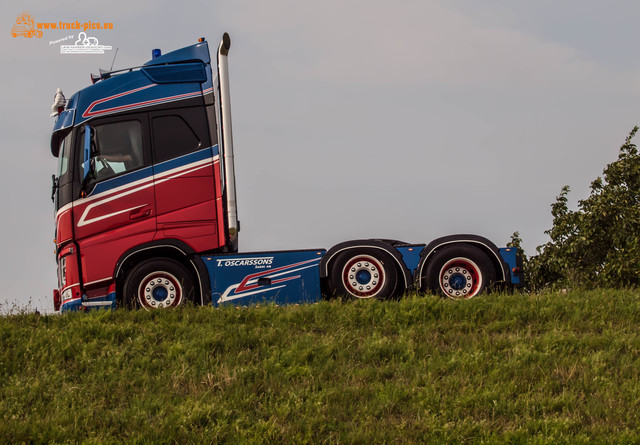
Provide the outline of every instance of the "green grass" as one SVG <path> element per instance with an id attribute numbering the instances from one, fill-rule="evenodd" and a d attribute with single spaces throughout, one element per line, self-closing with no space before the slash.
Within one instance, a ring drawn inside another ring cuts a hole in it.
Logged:
<path id="1" fill-rule="evenodd" d="M 411 443 L 428 442 L 639 443 L 640 437 L 640 291 L 599 291 L 536 295 L 493 295 L 461 303 L 431 297 L 410 297 L 397 302 L 323 302 L 317 305 L 242 309 L 185 308 L 174 312 L 154 313 L 121 311 L 63 315 L 18 314 L 0 318 L 0 443 L 80 442 L 243 443 Z"/>

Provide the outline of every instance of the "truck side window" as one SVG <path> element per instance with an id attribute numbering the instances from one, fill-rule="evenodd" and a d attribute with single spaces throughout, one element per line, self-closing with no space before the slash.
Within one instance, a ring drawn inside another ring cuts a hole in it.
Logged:
<path id="1" fill-rule="evenodd" d="M 144 166 L 142 134 L 142 127 L 140 121 L 136 120 L 131 120 L 112 123 L 108 123 L 95 126 L 96 136 L 96 153 L 92 154 L 97 182 Z"/>
<path id="2" fill-rule="evenodd" d="M 152 117 L 153 151 L 154 163 L 158 163 L 190 153 L 206 147 L 206 140 L 203 140 L 203 136 L 198 135 L 193 127 L 199 127 L 199 122 L 193 122 L 193 117 L 198 116 L 203 121 L 201 125 L 206 126 L 205 118 L 204 114 L 190 116 L 191 113 L 180 113 L 184 115 L 178 115 L 174 114 L 170 115 Z M 188 123 L 185 117 L 190 118 Z"/>

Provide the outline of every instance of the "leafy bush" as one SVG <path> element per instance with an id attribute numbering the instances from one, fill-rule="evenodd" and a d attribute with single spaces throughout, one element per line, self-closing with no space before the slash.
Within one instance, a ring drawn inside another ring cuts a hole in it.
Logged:
<path id="1" fill-rule="evenodd" d="M 552 207 L 553 227 L 544 233 L 549 235 L 550 241 L 536 249 L 538 253 L 526 262 L 527 280 L 531 289 L 574 286 L 590 288 L 599 287 L 609 287 L 620 288 L 640 285 L 640 155 L 632 140 L 638 130 L 637 125 L 630 133 L 620 148 L 618 158 L 604 169 L 603 174 L 591 183 L 591 192 L 588 198 L 579 201 L 577 210 L 570 210 L 567 205 L 568 186 L 564 186 Z M 512 242 L 520 240 L 516 232 Z"/>

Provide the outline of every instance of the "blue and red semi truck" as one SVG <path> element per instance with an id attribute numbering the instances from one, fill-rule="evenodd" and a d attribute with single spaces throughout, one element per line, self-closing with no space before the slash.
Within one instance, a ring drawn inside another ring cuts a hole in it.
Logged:
<path id="1" fill-rule="evenodd" d="M 453 299 L 468 299 L 488 291 L 495 285 L 518 286 L 522 284 L 520 260 L 514 248 L 499 248 L 485 238 L 473 235 L 451 235 L 421 245 L 383 239 L 364 239 L 343 242 L 327 250 L 323 249 L 245 253 L 238 253 L 239 220 L 237 216 L 233 146 L 227 61 L 231 41 L 225 33 L 212 61 L 207 41 L 201 37 L 196 44 L 162 55 L 160 50 L 152 50 L 152 60 L 138 67 L 92 75 L 92 84 L 65 100 L 58 97 L 51 143 L 52 155 L 58 158 L 58 172 L 53 178 L 53 197 L 55 208 L 58 288 L 53 291 L 54 310 L 66 311 L 98 307 L 174 308 L 187 302 L 203 305 L 312 302 L 336 295 L 351 298 L 394 298 L 409 290 L 438 293 Z"/>

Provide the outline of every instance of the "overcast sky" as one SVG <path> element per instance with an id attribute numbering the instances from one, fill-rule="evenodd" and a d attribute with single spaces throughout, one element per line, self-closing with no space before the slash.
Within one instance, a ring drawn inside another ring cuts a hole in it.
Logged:
<path id="1" fill-rule="evenodd" d="M 214 49 L 225 30 L 231 34 L 230 66 L 233 122 L 242 251 L 328 247 L 343 240 L 370 237 L 393 238 L 418 243 L 453 233 L 473 233 L 486 236 L 502 247 L 519 230 L 529 256 L 548 239 L 544 233 L 551 225 L 550 206 L 564 184 L 572 186 L 571 205 L 588 195 L 590 182 L 614 159 L 628 132 L 640 121 L 640 59 L 638 55 L 640 1 L 409 0 L 307 1 L 294 0 L 177 2 L 173 1 L 100 2 L 31 0 L 31 2 L 2 1 L 2 106 L 0 122 L 2 132 L 1 221 L 3 244 L 0 255 L 1 304 L 52 309 L 52 290 L 56 285 L 56 268 L 53 250 L 54 222 L 50 191 L 56 161 L 50 154 L 49 141 L 53 120 L 49 115 L 56 87 L 68 97 L 89 84 L 91 71 L 140 65 L 150 59 L 153 47 L 167 52 L 191 44 L 204 35 Z M 102 55 L 62 55 L 57 40 L 79 31 L 45 31 L 42 38 L 11 37 L 10 30 L 20 12 L 29 11 L 37 22 L 113 22 L 113 29 L 87 32 L 114 49 Z"/>

